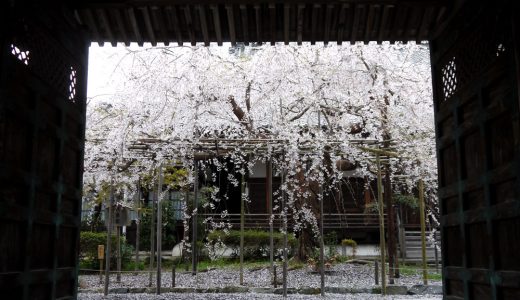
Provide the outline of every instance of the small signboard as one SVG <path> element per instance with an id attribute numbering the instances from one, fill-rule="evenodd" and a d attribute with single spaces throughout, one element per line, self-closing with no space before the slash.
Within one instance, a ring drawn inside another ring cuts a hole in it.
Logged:
<path id="1" fill-rule="evenodd" d="M 98 259 L 100 260 L 104 259 L 105 251 L 105 246 L 103 245 L 98 245 Z"/>

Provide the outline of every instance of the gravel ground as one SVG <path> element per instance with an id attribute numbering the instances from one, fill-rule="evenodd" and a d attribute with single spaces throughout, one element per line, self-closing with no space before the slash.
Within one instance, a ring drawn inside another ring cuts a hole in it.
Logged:
<path id="1" fill-rule="evenodd" d="M 220 300 L 268 300 L 285 299 L 280 295 L 247 293 L 239 294 L 178 294 L 166 293 L 159 296 L 151 294 L 132 294 L 110 295 L 106 297 L 100 294 L 79 293 L 78 298 L 80 300 L 94 300 L 103 299 L 120 300 L 163 299 L 193 299 L 197 300 L 201 299 Z M 414 299 L 429 300 L 438 300 L 442 299 L 442 295 L 434 296 L 429 295 L 423 296 L 383 296 L 371 294 L 350 294 L 346 295 L 328 294 L 323 299 L 329 299 L 334 300 L 338 299 L 349 300 L 387 300 L 391 299 L 400 300 Z M 307 300 L 321 298 L 320 296 L 314 295 L 288 295 L 287 299 L 298 299 Z"/>
<path id="2" fill-rule="evenodd" d="M 367 265 L 341 263 L 336 265 L 332 269 L 332 274 L 326 276 L 326 287 L 370 288 L 374 286 L 374 273 L 373 266 Z M 176 277 L 176 287 L 209 288 L 231 286 L 239 286 L 239 271 L 235 269 L 217 269 L 204 272 L 199 272 L 195 277 L 189 272 L 177 272 Z M 305 268 L 301 269 L 288 271 L 288 288 L 309 288 L 320 287 L 320 273 L 311 273 Z M 270 282 L 270 271 L 266 268 L 256 270 L 244 270 L 244 285 L 248 287 L 271 287 Z M 123 273 L 121 283 L 116 283 L 116 275 L 111 275 L 111 279 L 110 288 L 125 287 L 125 288 L 138 287 L 147 287 L 149 274 L 143 273 L 136 275 L 132 273 Z M 82 275 L 80 278 L 80 289 L 98 289 L 104 287 L 99 282 L 99 275 Z M 422 278 L 418 275 L 401 275 L 401 278 L 395 280 L 395 284 L 408 286 L 409 287 L 416 284 L 422 284 Z M 162 285 L 165 287 L 171 287 L 171 272 L 166 272 L 162 274 Z M 431 285 L 441 285 L 441 281 L 430 281 Z M 278 281 L 281 281 L 281 268 L 278 268 Z M 155 274 L 154 275 L 153 283 L 155 286 Z"/>

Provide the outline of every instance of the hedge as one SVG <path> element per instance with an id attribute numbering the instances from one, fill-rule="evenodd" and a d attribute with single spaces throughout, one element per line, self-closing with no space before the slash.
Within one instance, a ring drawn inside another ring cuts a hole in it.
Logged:
<path id="1" fill-rule="evenodd" d="M 267 256 L 269 252 L 270 238 L 269 232 L 258 230 L 245 230 L 243 235 L 244 237 L 244 258 L 259 258 Z M 227 235 L 224 231 L 214 231 L 208 234 L 207 238 L 213 246 L 219 240 L 232 249 L 235 255 L 238 256 L 240 248 L 240 240 L 241 232 L 238 230 L 230 230 Z M 276 250 L 277 249 L 283 248 L 283 234 L 279 232 L 273 232 L 273 244 Z M 298 242 L 293 234 L 287 234 L 288 240 L 289 253 L 294 253 L 297 246 Z"/>
<path id="2" fill-rule="evenodd" d="M 107 236 L 105 232 L 98 232 L 82 231 L 80 234 L 80 252 L 79 257 L 82 262 L 82 267 L 95 269 L 99 269 L 98 250 L 98 245 L 104 245 L 106 248 L 106 240 Z M 122 269 L 128 262 L 129 264 L 133 251 L 133 247 L 127 244 L 124 236 L 121 236 L 121 253 Z M 111 238 L 111 268 L 115 268 L 117 263 L 115 255 L 117 246 L 117 240 L 115 234 Z"/>

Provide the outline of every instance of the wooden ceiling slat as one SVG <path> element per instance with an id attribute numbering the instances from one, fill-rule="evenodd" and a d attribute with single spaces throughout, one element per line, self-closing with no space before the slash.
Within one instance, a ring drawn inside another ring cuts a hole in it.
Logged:
<path id="1" fill-rule="evenodd" d="M 234 9 L 232 5 L 226 5 L 226 8 L 228 20 L 229 29 L 230 41 L 233 46 L 236 45 L 236 35 L 235 28 L 234 13 Z"/>
<path id="2" fill-rule="evenodd" d="M 134 8 L 132 7 L 131 7 L 127 9 L 127 14 L 134 33 L 135 39 L 140 47 L 144 45 L 144 41 L 139 28 L 136 17 Z"/>
<path id="3" fill-rule="evenodd" d="M 330 36 L 331 27 L 331 23 L 333 22 L 332 14 L 334 7 L 334 5 L 330 4 L 328 4 L 326 8 L 325 20 L 324 21 L 325 25 L 324 34 L 324 44 L 328 44 Z"/>
<path id="4" fill-rule="evenodd" d="M 202 5 L 198 5 L 197 8 L 199 15 L 201 27 L 204 43 L 205 46 L 209 46 L 210 45 L 210 41 L 208 31 L 207 21 L 206 14 L 206 7 Z"/>
<path id="5" fill-rule="evenodd" d="M 312 7 L 311 26 L 311 45 L 315 45 L 316 41 L 317 28 L 318 24 L 318 14 L 321 8 L 321 5 L 317 4 L 314 4 Z"/>
<path id="6" fill-rule="evenodd" d="M 377 4 L 378 5 L 374 5 L 374 21 L 370 35 L 371 35 L 370 40 L 373 41 L 377 41 L 377 40 L 379 36 L 379 32 L 380 24 L 382 20 L 382 16 L 383 12 L 381 5 Z"/>
<path id="7" fill-rule="evenodd" d="M 380 24 L 378 31 L 377 44 L 381 44 L 386 34 L 386 30 L 389 19 L 389 16 L 393 7 L 392 5 L 385 5 L 383 8 L 382 18 Z"/>
<path id="8" fill-rule="evenodd" d="M 429 33 L 430 29 L 430 25 L 432 22 L 433 17 L 434 13 L 434 8 L 430 7 L 427 7 L 424 12 L 423 16 L 419 29 L 417 33 L 417 37 L 416 42 L 419 43 L 426 39 Z"/>
<path id="9" fill-rule="evenodd" d="M 196 42 L 194 27 L 191 9 L 189 5 L 187 5 L 183 7 L 186 24 L 191 45 L 194 46 L 195 46 L 197 41 Z"/>
<path id="10" fill-rule="evenodd" d="M 150 16 L 150 12 L 147 6 L 144 7 L 141 7 L 140 10 L 143 16 L 144 24 L 146 28 L 146 31 L 148 35 L 148 38 L 152 46 L 156 46 L 157 42 L 152 24 Z"/>
<path id="11" fill-rule="evenodd" d="M 99 46 L 104 46 L 104 41 L 100 36 L 99 31 L 98 29 L 92 13 L 90 9 L 85 9 L 83 14 L 85 21 L 87 25 L 90 29 L 91 34 L 94 40 L 97 40 Z"/>
<path id="12" fill-rule="evenodd" d="M 107 37 L 113 47 L 117 46 L 117 40 L 116 40 L 114 35 L 112 32 L 112 27 L 109 22 L 106 13 L 104 9 L 97 9 L 96 11 L 98 16 L 105 31 Z"/>
<path id="13" fill-rule="evenodd" d="M 158 40 L 163 42 L 165 46 L 169 46 L 170 39 L 167 37 L 169 36 L 168 31 L 168 27 L 165 22 L 162 7 L 158 7 L 156 6 L 151 8 L 151 12 L 153 17 L 152 20 L 155 20 L 157 23 L 157 27 L 159 30 L 161 36 L 157 37 Z"/>
<path id="14" fill-rule="evenodd" d="M 256 29 L 256 33 L 257 37 L 256 38 L 258 43 L 263 43 L 263 38 L 262 31 L 263 33 L 262 20 L 262 8 L 259 4 L 255 4 L 257 5 L 254 5 L 255 15 Z"/>
<path id="15" fill-rule="evenodd" d="M 337 40 L 337 44 L 341 46 L 344 40 L 344 36 L 346 25 L 346 19 L 347 9 L 349 8 L 349 4 L 342 4 L 340 10 L 338 19 Z"/>
<path id="16" fill-rule="evenodd" d="M 111 12 L 112 17 L 116 20 L 116 23 L 120 33 L 123 41 L 125 44 L 125 46 L 130 46 L 130 40 L 127 33 L 127 30 L 119 9 L 112 9 Z"/>
<path id="17" fill-rule="evenodd" d="M 319 1 L 287 0 L 289 1 L 270 0 L 266 3 L 258 1 L 232 1 L 222 2 L 200 1 L 153 1 L 149 0 L 131 1 L 108 0 L 108 3 L 100 1 L 87 0 L 86 4 L 77 5 L 78 21 L 82 25 L 86 26 L 92 40 L 101 44 L 108 41 L 112 43 L 123 42 L 127 44 L 136 41 L 141 45 L 146 41 L 154 44 L 175 41 L 181 45 L 188 40 L 194 45 L 200 41 L 207 45 L 215 41 L 220 45 L 229 40 L 234 44 L 238 41 L 246 43 L 254 41 L 275 43 L 281 41 L 285 43 L 309 41 L 313 44 L 319 41 L 327 43 L 334 39 L 340 44 L 346 40 L 354 43 L 360 40 L 364 42 L 377 41 L 415 40 L 419 42 L 432 38 L 434 26 L 445 21 L 444 15 L 449 2 L 444 0 L 409 0 L 405 1 L 383 0 L 351 0 Z"/>
<path id="18" fill-rule="evenodd" d="M 375 5 L 370 5 L 368 9 L 368 15 L 366 24 L 365 28 L 364 41 L 365 44 L 368 44 L 370 40 L 375 17 Z"/>
<path id="19" fill-rule="evenodd" d="M 249 45 L 249 40 L 250 42 L 249 35 L 248 13 L 247 6 L 245 5 L 240 5 L 240 11 L 242 26 L 243 41 L 245 45 Z"/>
<path id="20" fill-rule="evenodd" d="M 303 36 L 303 24 L 304 14 L 305 4 L 298 4 L 297 9 L 297 44 L 300 45 L 302 44 Z"/>
<path id="21" fill-rule="evenodd" d="M 353 44 L 357 41 L 357 36 L 359 29 L 360 17 L 364 10 L 364 5 L 356 5 L 354 11 L 355 11 L 353 20 L 351 34 L 350 33 L 351 38 L 350 39 L 350 43 Z"/>
<path id="22" fill-rule="evenodd" d="M 277 41 L 276 34 L 276 8 L 275 4 L 271 3 L 270 3 L 268 7 L 269 11 L 270 35 L 270 39 L 271 45 L 275 45 L 276 39 Z"/>
<path id="23" fill-rule="evenodd" d="M 181 46 L 183 45 L 183 39 L 180 24 L 178 15 L 177 10 L 175 6 L 167 6 L 165 9 L 166 17 L 168 22 L 171 26 L 175 32 L 178 45 Z"/>
<path id="24" fill-rule="evenodd" d="M 220 47 L 223 44 L 222 35 L 221 25 L 220 20 L 220 16 L 219 7 L 216 5 L 211 6 L 211 7 L 213 14 L 213 18 L 217 43 Z"/>
<path id="25" fill-rule="evenodd" d="M 290 38 L 290 16 L 291 8 L 290 4 L 284 4 L 284 44 L 287 45 L 289 44 Z"/>

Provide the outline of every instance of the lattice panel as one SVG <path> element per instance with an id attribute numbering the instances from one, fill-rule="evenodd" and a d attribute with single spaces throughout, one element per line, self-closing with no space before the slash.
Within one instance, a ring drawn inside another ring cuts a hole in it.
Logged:
<path id="1" fill-rule="evenodd" d="M 11 53 L 26 65 L 30 67 L 32 71 L 38 75 L 45 81 L 66 97 L 71 102 L 76 103 L 76 93 L 78 86 L 77 77 L 77 73 L 81 72 L 80 65 L 71 59 L 72 55 L 58 46 L 59 44 L 51 35 L 40 28 L 31 24 L 24 24 L 23 28 L 25 28 L 24 32 L 17 33 L 15 42 L 11 46 Z M 77 107 L 82 107 L 79 103 Z"/>
<path id="2" fill-rule="evenodd" d="M 28 50 L 22 50 L 16 46 L 12 44 L 11 45 L 11 54 L 12 54 L 19 60 L 24 64 L 27 65 L 29 64 L 29 58 L 30 58 L 29 54 L 30 54 Z"/>
<path id="3" fill-rule="evenodd" d="M 456 94 L 460 88 L 471 82 L 471 80 L 480 74 L 500 56 L 505 50 L 505 37 L 502 28 L 503 24 L 493 20 L 481 24 L 473 31 L 457 44 L 453 51 L 440 62 L 440 70 L 437 75 L 442 83 L 440 92 L 442 101 L 446 101 Z"/>

